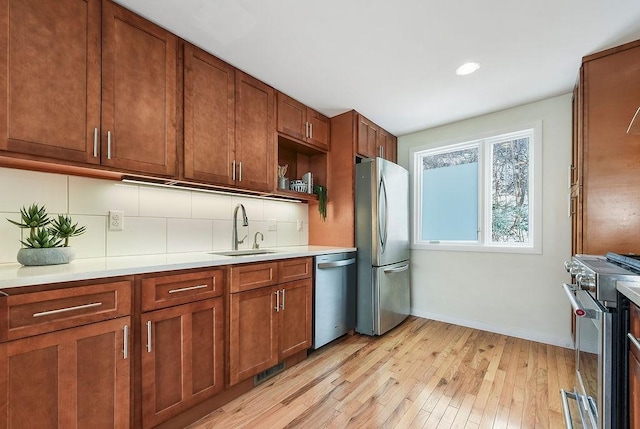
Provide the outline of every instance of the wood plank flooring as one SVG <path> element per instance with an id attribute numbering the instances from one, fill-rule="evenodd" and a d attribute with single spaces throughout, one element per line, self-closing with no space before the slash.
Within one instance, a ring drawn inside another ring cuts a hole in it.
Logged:
<path id="1" fill-rule="evenodd" d="M 251 428 L 563 428 L 563 422 L 559 389 L 574 387 L 574 364 L 572 350 L 425 319 L 411 317 L 383 337 L 347 336 L 311 354 L 308 359 L 269 380 L 192 425 L 190 429 Z"/>

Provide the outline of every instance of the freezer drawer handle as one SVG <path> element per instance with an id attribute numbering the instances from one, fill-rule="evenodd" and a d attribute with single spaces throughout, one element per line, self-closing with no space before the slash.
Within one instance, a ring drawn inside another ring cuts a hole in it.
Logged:
<path id="1" fill-rule="evenodd" d="M 386 274 L 393 273 L 397 273 L 405 271 L 409 269 L 409 264 L 408 264 L 403 265 L 403 266 L 396 268 L 385 269 L 384 272 Z"/>
<path id="2" fill-rule="evenodd" d="M 316 266 L 320 269 L 333 268 L 346 266 L 354 264 L 356 261 L 355 257 L 350 259 L 347 259 L 338 261 L 322 263 L 320 263 Z"/>

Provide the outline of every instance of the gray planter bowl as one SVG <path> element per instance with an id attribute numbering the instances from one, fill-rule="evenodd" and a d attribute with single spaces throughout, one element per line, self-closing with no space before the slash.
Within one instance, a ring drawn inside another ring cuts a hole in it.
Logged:
<path id="1" fill-rule="evenodd" d="M 75 250 L 71 247 L 57 247 L 53 248 L 22 248 L 18 251 L 17 260 L 20 264 L 27 266 L 35 266 L 50 265 L 65 264 L 75 259 Z"/>

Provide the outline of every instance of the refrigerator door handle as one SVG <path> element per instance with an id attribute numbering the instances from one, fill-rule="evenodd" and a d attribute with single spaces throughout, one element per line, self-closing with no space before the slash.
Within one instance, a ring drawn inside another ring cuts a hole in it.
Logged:
<path id="1" fill-rule="evenodd" d="M 409 269 L 409 264 L 406 264 L 400 267 L 387 269 L 386 268 L 383 272 L 386 274 L 403 272 Z"/>
<path id="2" fill-rule="evenodd" d="M 384 253 L 386 245 L 387 240 L 388 226 L 387 207 L 388 203 L 387 194 L 386 183 L 383 175 L 380 180 L 379 194 L 383 198 L 384 204 L 378 204 L 378 234 L 381 247 L 381 253 Z M 382 225 L 382 218 L 384 218 L 384 225 Z"/>

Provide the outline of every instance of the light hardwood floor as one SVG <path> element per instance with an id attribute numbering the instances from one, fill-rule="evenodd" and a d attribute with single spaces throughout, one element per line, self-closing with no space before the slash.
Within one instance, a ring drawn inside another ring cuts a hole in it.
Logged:
<path id="1" fill-rule="evenodd" d="M 308 359 L 269 380 L 192 425 L 190 429 L 234 428 L 330 428 L 563 428 L 559 388 L 572 388 L 574 384 L 574 364 L 572 350 L 411 316 L 401 325 L 382 337 L 347 336 L 311 354 Z"/>

